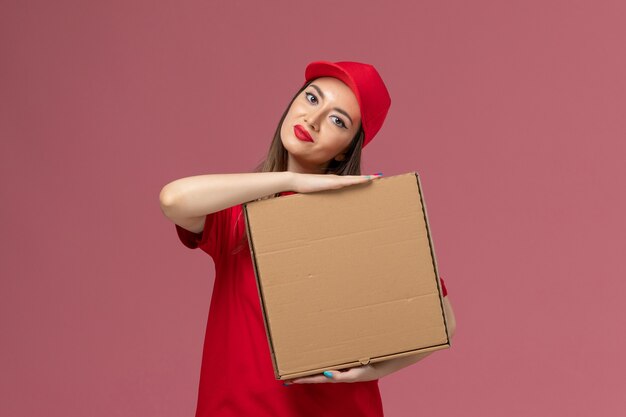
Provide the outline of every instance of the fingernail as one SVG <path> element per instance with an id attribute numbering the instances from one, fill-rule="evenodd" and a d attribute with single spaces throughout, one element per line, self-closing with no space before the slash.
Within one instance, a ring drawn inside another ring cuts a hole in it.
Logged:
<path id="1" fill-rule="evenodd" d="M 377 176 L 383 176 L 383 173 L 381 172 L 376 173 Z"/>
<path id="2" fill-rule="evenodd" d="M 284 382 L 283 381 L 283 386 L 288 386 L 291 384 L 288 384 Z"/>
<path id="3" fill-rule="evenodd" d="M 324 371 L 324 373 L 323 373 L 326 377 L 331 378 L 333 377 L 332 372 L 328 371 Z"/>

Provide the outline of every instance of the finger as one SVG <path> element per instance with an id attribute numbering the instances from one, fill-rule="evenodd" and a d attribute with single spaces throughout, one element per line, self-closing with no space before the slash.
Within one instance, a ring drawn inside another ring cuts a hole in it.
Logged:
<path id="1" fill-rule="evenodd" d="M 317 375 L 318 376 L 309 377 L 297 378 L 291 381 L 294 384 L 298 384 L 317 383 L 321 383 L 325 382 L 326 377 Z"/>
<path id="2" fill-rule="evenodd" d="M 360 176 L 344 176 L 337 181 L 337 188 L 353 185 L 365 183 L 371 181 L 374 177 L 366 175 L 362 175 Z"/>
<path id="3" fill-rule="evenodd" d="M 294 383 L 318 383 L 335 382 L 338 376 L 341 375 L 341 372 L 334 370 L 328 370 L 321 374 L 309 377 L 297 378 L 291 381 Z M 290 384 L 285 384 L 288 385 Z"/>
<path id="4" fill-rule="evenodd" d="M 368 180 L 375 179 L 383 176 L 382 172 L 381 172 L 374 174 L 366 175 L 362 176 L 364 177 Z"/>
<path id="5" fill-rule="evenodd" d="M 342 375 L 342 372 L 341 372 L 337 370 L 327 370 L 323 372 L 323 374 L 328 380 L 332 380 L 334 382 L 339 382 Z"/>
<path id="6" fill-rule="evenodd" d="M 373 179 L 378 177 L 375 175 L 361 175 L 357 176 L 344 176 L 345 181 L 350 182 L 348 183 L 361 182 L 365 182 Z"/>
<path id="7" fill-rule="evenodd" d="M 337 379 L 339 380 L 340 379 L 344 382 L 350 382 L 358 378 L 359 376 L 363 371 L 363 366 L 358 366 L 360 367 L 355 367 L 344 370 L 341 374 Z"/>
<path id="8" fill-rule="evenodd" d="M 370 365 L 365 365 L 363 366 L 359 366 L 346 369 L 342 369 L 340 372 L 334 371 L 333 374 L 333 379 L 337 382 L 351 382 L 358 381 L 367 371 Z"/>
<path id="9" fill-rule="evenodd" d="M 337 370 L 328 370 L 323 373 L 328 380 L 325 382 L 349 382 L 356 377 L 359 371 L 360 367 L 352 368 Z"/>

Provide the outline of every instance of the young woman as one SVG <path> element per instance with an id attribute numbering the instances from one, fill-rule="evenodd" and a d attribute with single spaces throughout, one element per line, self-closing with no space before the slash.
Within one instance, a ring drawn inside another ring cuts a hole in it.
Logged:
<path id="1" fill-rule="evenodd" d="M 225 417 L 230 416 L 279 417 L 326 416 L 377 417 L 384 416 L 378 384 L 380 378 L 418 361 L 432 352 L 343 370 L 328 370 L 322 374 L 300 378 L 284 383 L 275 379 L 246 234 L 241 203 L 296 193 L 306 193 L 339 188 L 370 181 L 379 175 L 360 175 L 361 152 L 381 128 L 391 103 L 385 84 L 374 67 L 364 63 L 316 61 L 306 67 L 304 84 L 294 96 L 279 122 L 266 159 L 251 173 L 201 175 L 179 179 L 164 186 L 160 194 L 161 210 L 175 225 L 180 241 L 189 248 L 200 248 L 214 259 L 215 279 L 204 344 L 196 417 Z M 454 317 L 442 279 L 445 312 L 451 335 L 456 327 Z"/>

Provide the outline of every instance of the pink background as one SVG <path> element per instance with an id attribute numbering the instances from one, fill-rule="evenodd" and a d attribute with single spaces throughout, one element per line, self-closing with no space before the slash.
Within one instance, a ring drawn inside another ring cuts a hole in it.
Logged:
<path id="1" fill-rule="evenodd" d="M 160 212 L 158 195 L 162 186 L 176 178 L 209 173 L 249 172 L 264 156 L 282 111 L 303 80 L 304 65 L 315 59 L 372 62 L 384 77 L 393 100 L 385 126 L 364 152 L 364 173 L 383 172 L 387 176 L 418 170 L 422 178 L 440 271 L 446 282 L 459 324 L 452 348 L 380 380 L 386 416 L 614 416 L 623 412 L 625 327 L 624 294 L 626 110 L 626 4 L 622 1 L 483 1 L 375 2 L 290 2 L 108 1 L 4 2 L 0 19 L 0 174 L 2 202 L 0 416 L 192 416 L 195 408 L 203 338 L 214 271 L 211 258 L 199 251 L 190 251 L 179 242 L 173 225 Z"/>

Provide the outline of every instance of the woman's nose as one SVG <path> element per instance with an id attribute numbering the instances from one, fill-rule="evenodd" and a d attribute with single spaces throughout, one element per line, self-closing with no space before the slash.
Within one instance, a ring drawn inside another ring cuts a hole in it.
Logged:
<path id="1" fill-rule="evenodd" d="M 305 122 L 311 126 L 312 126 L 316 131 L 319 125 L 319 120 L 323 112 L 319 111 L 311 111 L 304 119 Z"/>

